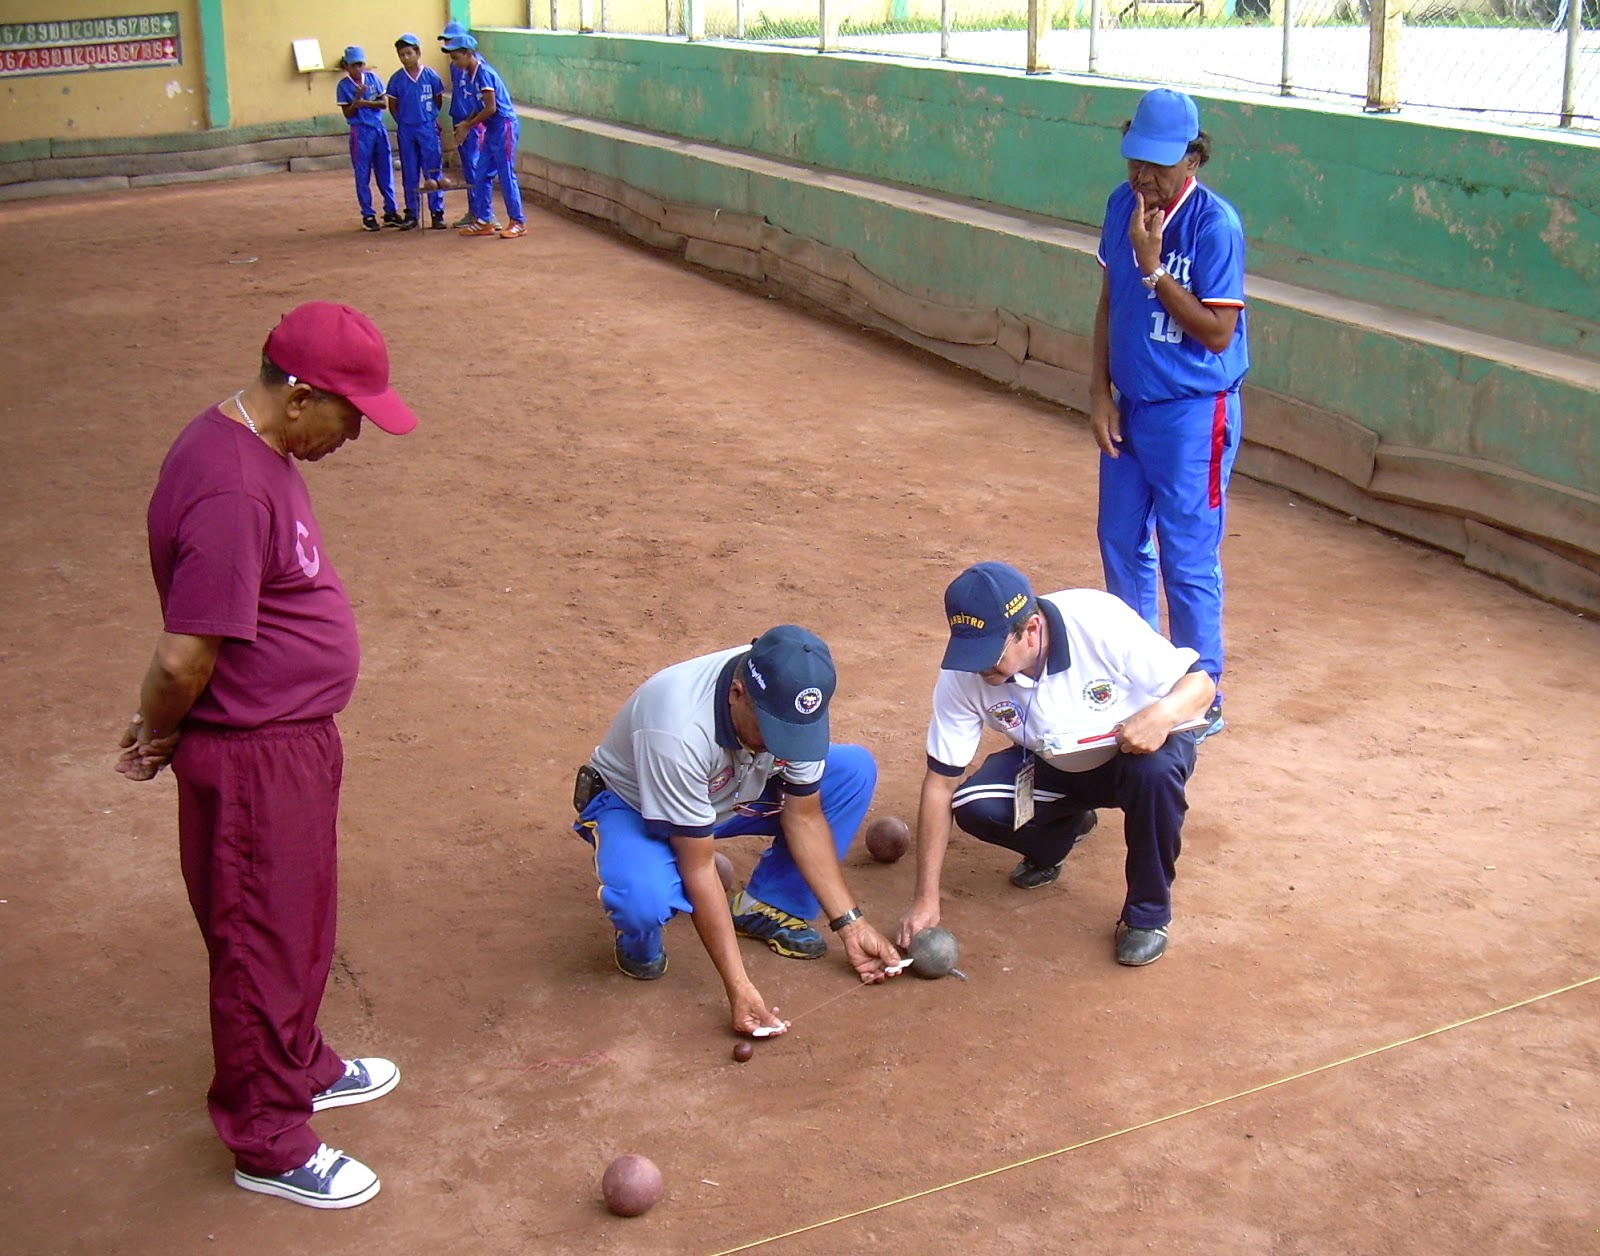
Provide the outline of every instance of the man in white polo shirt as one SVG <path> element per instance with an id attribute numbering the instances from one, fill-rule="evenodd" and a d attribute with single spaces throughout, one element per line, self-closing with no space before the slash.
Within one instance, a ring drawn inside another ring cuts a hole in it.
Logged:
<path id="1" fill-rule="evenodd" d="M 783 624 L 750 643 L 675 665 L 653 675 L 633 693 L 578 776 L 575 831 L 593 846 L 601 900 L 616 931 L 614 957 L 620 971 L 639 980 L 659 979 L 668 967 L 661 927 L 676 913 L 690 911 L 698 934 L 725 984 L 736 1032 L 781 1032 L 786 1026 L 764 1002 L 744 969 L 735 935 L 757 938 L 785 958 L 814 959 L 826 954 L 826 942 L 809 920 L 821 913 L 843 943 L 848 960 L 864 983 L 881 982 L 901 957 L 865 919 L 839 866 L 871 803 L 878 770 L 869 752 L 858 745 L 829 745 L 828 707 L 837 681 L 827 644 L 804 628 Z M 730 909 L 712 859 L 714 839 L 754 834 L 775 837 Z"/>
<path id="2" fill-rule="evenodd" d="M 1178 726 L 1202 723 L 1217 688 L 1192 649 L 1177 649 L 1119 599 L 1098 590 L 1074 589 L 1036 597 L 1024 574 L 1001 562 L 983 562 L 966 569 L 947 589 L 944 602 L 951 635 L 935 687 L 917 829 L 917 877 L 914 903 L 899 925 L 900 944 L 940 919 L 940 876 L 952 826 L 1023 856 L 1009 878 L 1018 889 L 1034 889 L 1053 883 L 1074 843 L 1094 826 L 1094 808 L 1117 807 L 1124 811 L 1127 894 L 1115 933 L 1115 959 L 1128 967 L 1152 963 L 1164 953 L 1171 916 L 1171 892 L 1187 804 L 1185 790 L 1197 757 L 1195 737 Z M 1004 734 L 1013 745 L 991 755 L 957 788 L 978 749 L 985 727 Z"/>

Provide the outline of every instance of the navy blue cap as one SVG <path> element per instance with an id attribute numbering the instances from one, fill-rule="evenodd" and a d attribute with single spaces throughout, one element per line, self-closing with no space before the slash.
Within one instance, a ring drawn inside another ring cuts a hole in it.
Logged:
<path id="1" fill-rule="evenodd" d="M 794 625 L 779 625 L 755 640 L 738 673 L 754 702 L 760 730 L 767 750 L 776 758 L 792 762 L 814 762 L 826 759 L 829 746 L 828 704 L 836 688 L 836 671 L 827 645 L 813 633 Z"/>
<path id="2" fill-rule="evenodd" d="M 1147 93 L 1141 98 L 1129 128 L 1122 140 L 1121 153 L 1124 158 L 1161 166 L 1173 166 L 1183 159 L 1191 142 L 1198 137 L 1200 131 L 1198 109 L 1193 99 L 1186 94 L 1167 88 L 1158 88 Z"/>
<path id="3" fill-rule="evenodd" d="M 944 670 L 981 673 L 995 667 L 1006 647 L 1006 642 L 1013 629 L 1025 621 L 1037 604 L 1029 581 L 1020 571 L 1002 562 L 987 561 L 970 566 L 949 585 L 945 594 L 945 609 L 951 635 L 941 665 Z"/>

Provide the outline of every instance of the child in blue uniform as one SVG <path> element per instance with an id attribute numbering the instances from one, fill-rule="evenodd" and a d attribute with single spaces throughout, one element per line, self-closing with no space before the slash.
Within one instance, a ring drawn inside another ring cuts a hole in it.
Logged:
<path id="1" fill-rule="evenodd" d="M 466 96 L 479 102 L 477 110 L 456 124 L 457 142 L 476 125 L 483 126 L 483 144 L 474 187 L 476 221 L 460 230 L 464 236 L 518 239 L 526 234 L 525 217 L 515 170 L 516 148 L 520 128 L 508 88 L 497 72 L 476 54 L 476 39 L 463 33 L 445 41 L 444 48 L 450 54 L 452 65 L 466 75 Z M 489 183 L 490 172 L 498 178 L 509 221 L 504 231 L 497 231 L 492 220 Z"/>
<path id="2" fill-rule="evenodd" d="M 453 132 L 461 168 L 461 178 L 468 191 L 468 212 L 451 225 L 459 229 L 481 221 L 493 221 L 491 189 L 486 185 L 480 189 L 477 178 L 484 131 L 480 122 L 463 133 Z M 453 129 L 480 109 L 480 99 L 472 93 L 467 74 L 452 58 L 450 72 L 451 79 L 450 116 Z M 458 22 L 450 21 L 438 37 L 441 44 L 469 34 L 468 28 Z"/>
<path id="3" fill-rule="evenodd" d="M 396 119 L 406 213 L 399 229 L 410 230 L 418 228 L 421 210 L 421 181 L 425 178 L 436 183 L 442 172 L 441 140 L 438 125 L 438 115 L 444 89 L 443 81 L 436 71 L 421 64 L 420 43 L 415 35 L 406 33 L 396 41 L 395 48 L 403 67 L 390 77 L 387 92 L 390 109 Z M 442 192 L 432 191 L 429 197 L 432 229 L 442 230 L 445 226 Z"/>
<path id="4" fill-rule="evenodd" d="M 370 232 L 381 229 L 375 214 L 368 181 L 375 178 L 384 206 L 383 223 L 399 226 L 401 222 L 395 201 L 392 176 L 392 151 L 383 118 L 388 106 L 384 85 L 376 73 L 367 69 L 364 50 L 358 46 L 348 46 L 340 63 L 346 71 L 337 88 L 336 99 L 350 125 L 350 151 L 363 227 Z"/>

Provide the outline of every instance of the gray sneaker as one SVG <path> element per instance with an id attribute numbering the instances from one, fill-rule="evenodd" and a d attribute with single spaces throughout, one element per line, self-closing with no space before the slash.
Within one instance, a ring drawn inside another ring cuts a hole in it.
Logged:
<path id="1" fill-rule="evenodd" d="M 1116 961 L 1123 966 L 1143 966 L 1155 962 L 1165 953 L 1168 937 L 1168 926 L 1163 926 L 1151 929 L 1134 928 L 1123 922 L 1119 922 L 1116 931 Z"/>

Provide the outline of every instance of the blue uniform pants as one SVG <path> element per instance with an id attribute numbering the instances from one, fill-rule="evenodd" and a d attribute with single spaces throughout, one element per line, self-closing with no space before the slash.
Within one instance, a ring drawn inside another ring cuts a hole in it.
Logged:
<path id="1" fill-rule="evenodd" d="M 593 845 L 600 900 L 630 954 L 646 958 L 660 951 L 660 929 L 674 914 L 691 911 L 669 841 L 648 836 L 642 816 L 609 789 L 592 798 L 574 826 L 575 831 Z M 714 829 L 714 838 L 759 835 L 775 838 L 758 862 L 745 888 L 750 896 L 806 921 L 818 914 L 820 905 L 795 862 L 780 828 L 781 783 L 774 778 L 760 802 L 746 806 L 751 815 L 736 813 Z M 839 858 L 843 859 L 870 807 L 878 772 L 870 752 L 857 745 L 830 746 L 820 792 L 823 813 L 831 828 Z"/>
<path id="2" fill-rule="evenodd" d="M 1107 590 L 1127 603 L 1156 630 L 1160 630 L 1157 570 L 1167 598 L 1171 642 L 1197 651 L 1202 668 L 1214 679 L 1220 679 L 1225 664 L 1222 627 L 1223 583 L 1220 550 L 1225 531 L 1226 492 L 1241 436 L 1242 414 L 1238 391 L 1195 398 L 1150 403 L 1119 398 L 1123 439 L 1118 458 L 1100 455 L 1098 534 Z"/>
<path id="3" fill-rule="evenodd" d="M 497 113 L 483 123 L 483 139 L 477 167 L 477 178 L 469 195 L 469 208 L 474 197 L 479 207 L 474 209 L 481 221 L 492 220 L 491 178 L 498 177 L 507 215 L 511 222 L 523 222 L 525 217 L 515 170 L 516 148 L 520 130 L 516 117 L 507 118 Z"/>
<path id="4" fill-rule="evenodd" d="M 363 217 L 375 216 L 369 181 L 375 180 L 382 199 L 385 214 L 397 213 L 392 176 L 392 151 L 386 128 L 379 126 L 355 125 L 350 128 L 349 143 L 359 208 Z"/>
<path id="5" fill-rule="evenodd" d="M 467 134 L 458 144 L 457 150 L 461 165 L 462 178 L 467 187 L 469 213 L 476 221 L 491 221 L 493 216 L 491 190 L 487 180 L 480 183 L 480 165 L 482 158 L 484 127 L 480 124 L 469 130 Z"/>
<path id="6" fill-rule="evenodd" d="M 397 129 L 406 215 L 420 221 L 422 200 L 420 184 L 422 178 L 438 179 L 442 165 L 442 149 L 437 127 L 431 123 L 402 125 Z M 428 195 L 429 208 L 434 215 L 443 214 L 444 198 L 442 193 L 435 191 Z"/>
<path id="7" fill-rule="evenodd" d="M 1126 898 L 1121 919 L 1131 927 L 1145 929 L 1168 925 L 1171 919 L 1171 893 L 1187 807 L 1186 786 L 1195 766 L 1197 744 L 1190 732 L 1173 733 L 1159 751 L 1149 755 L 1119 754 L 1100 767 L 1081 773 L 1062 772 L 1036 759 L 1033 819 L 1014 830 L 1016 776 L 1025 752 L 1017 746 L 994 753 L 954 792 L 954 822 L 964 831 L 985 842 L 1013 850 L 1036 865 L 1050 866 L 1065 858 L 1075 844 L 1078 825 L 1087 809 L 1118 808 L 1124 812 Z"/>

